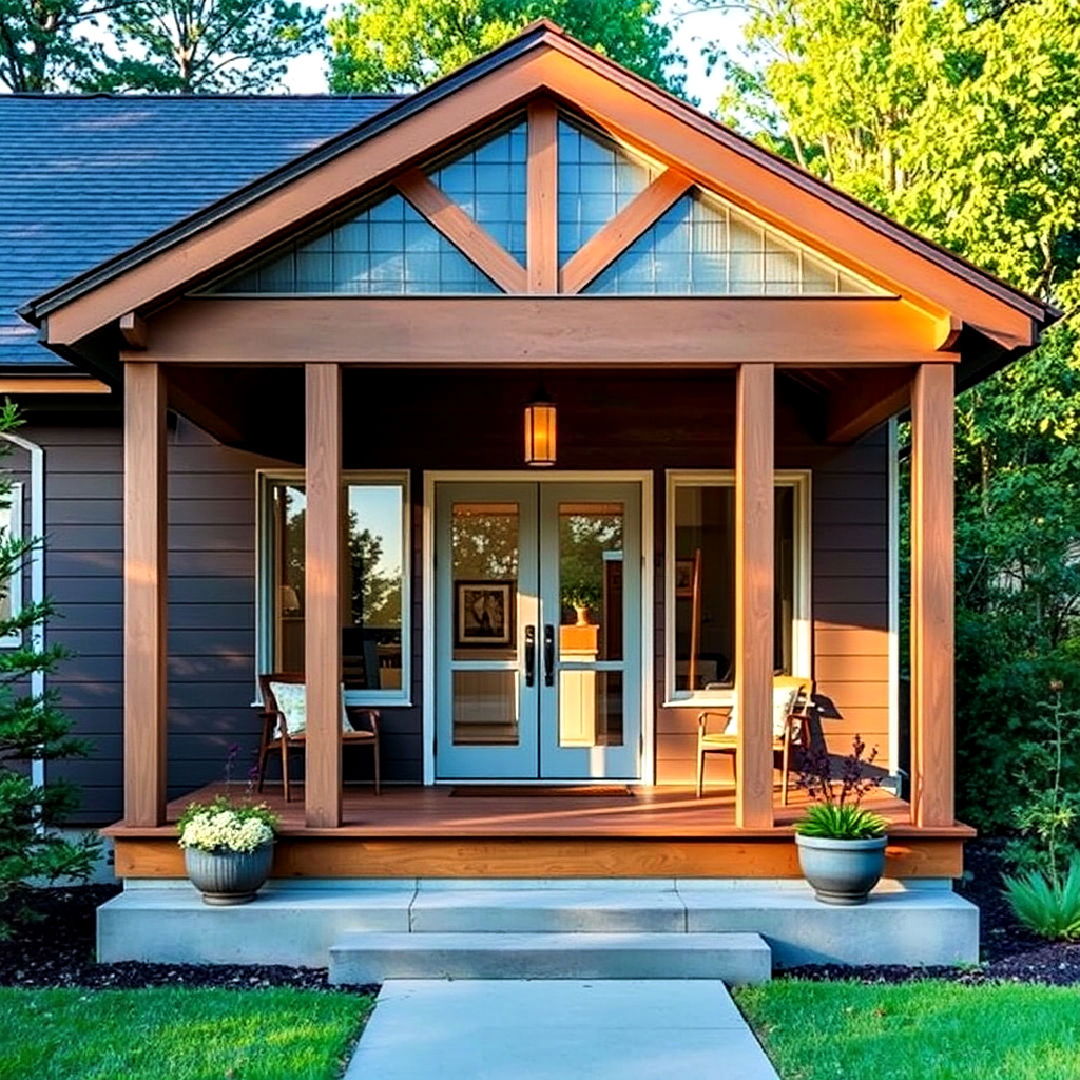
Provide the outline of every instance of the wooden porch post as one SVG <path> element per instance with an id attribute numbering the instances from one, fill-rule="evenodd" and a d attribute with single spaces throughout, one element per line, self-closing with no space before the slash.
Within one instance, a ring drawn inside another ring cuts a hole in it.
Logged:
<path id="1" fill-rule="evenodd" d="M 167 760 L 167 388 L 163 369 L 155 362 L 124 361 L 124 469 L 123 542 L 124 546 L 123 617 L 124 680 L 123 691 L 124 821 L 132 826 L 156 826 L 166 823 Z"/>
<path id="2" fill-rule="evenodd" d="M 305 807 L 308 826 L 337 828 L 342 820 L 341 686 L 342 682 L 341 592 L 343 585 L 342 560 L 342 404 L 340 364 L 312 363 L 306 364 L 305 673 L 307 699 Z"/>
<path id="3" fill-rule="evenodd" d="M 771 363 L 740 364 L 737 373 L 735 451 L 735 689 L 737 697 L 737 749 L 736 826 L 750 828 L 772 827 L 773 819 L 772 690 L 773 656 L 774 511 L 774 369 Z"/>
<path id="4" fill-rule="evenodd" d="M 917 370 L 912 388 L 911 511 L 911 723 L 912 821 L 923 827 L 954 824 L 954 643 L 953 432 L 954 376 L 952 364 L 921 364 Z"/>

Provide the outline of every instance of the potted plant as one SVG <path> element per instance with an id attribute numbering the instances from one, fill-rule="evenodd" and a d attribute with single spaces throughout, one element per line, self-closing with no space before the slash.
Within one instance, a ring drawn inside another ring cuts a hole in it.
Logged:
<path id="1" fill-rule="evenodd" d="M 203 901 L 209 905 L 222 906 L 245 904 L 255 899 L 255 894 L 268 878 L 271 866 L 277 816 L 265 805 L 237 804 L 219 795 L 211 804 L 190 804 L 178 821 L 178 843 L 184 849 L 187 873 L 192 883 L 202 894 Z"/>
<path id="2" fill-rule="evenodd" d="M 839 780 L 832 777 L 831 759 L 824 746 L 811 750 L 799 781 L 814 802 L 795 826 L 795 838 L 800 866 L 818 901 L 827 904 L 852 906 L 866 904 L 869 894 L 884 872 L 888 821 L 860 805 L 869 790 L 880 786 L 880 779 L 865 776 L 865 770 L 872 765 L 877 753 L 876 748 L 865 758 L 866 745 L 857 734 Z"/>

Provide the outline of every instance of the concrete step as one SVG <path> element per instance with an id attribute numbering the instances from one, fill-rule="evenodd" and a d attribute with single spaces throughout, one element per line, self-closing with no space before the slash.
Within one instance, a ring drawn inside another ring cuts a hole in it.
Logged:
<path id="1" fill-rule="evenodd" d="M 371 984 L 393 979 L 709 979 L 735 985 L 766 982 L 771 976 L 771 950 L 757 933 L 698 933 L 506 932 L 416 933 L 356 931 L 343 935 L 330 949 L 329 978 L 332 984 Z"/>

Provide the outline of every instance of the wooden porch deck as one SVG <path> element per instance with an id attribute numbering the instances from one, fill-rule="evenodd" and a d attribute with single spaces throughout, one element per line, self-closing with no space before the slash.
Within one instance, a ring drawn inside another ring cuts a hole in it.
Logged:
<path id="1" fill-rule="evenodd" d="M 451 787 L 389 787 L 378 798 L 367 788 L 345 788 L 341 828 L 312 828 L 305 824 L 302 794 L 287 805 L 279 789 L 270 788 L 259 797 L 282 816 L 274 867 L 274 877 L 529 877 L 799 877 L 791 829 L 806 802 L 805 793 L 793 792 L 790 806 L 781 807 L 777 795 L 774 828 L 737 829 L 732 790 L 723 788 L 698 800 L 691 788 L 637 787 L 628 794 L 455 794 Z M 962 873 L 962 846 L 974 831 L 963 825 L 923 828 L 911 825 L 909 804 L 886 791 L 871 792 L 868 803 L 891 822 L 887 874 L 894 877 L 950 877 Z M 117 874 L 124 877 L 184 877 L 182 851 L 176 846 L 174 821 L 191 801 L 205 801 L 225 792 L 225 784 L 211 784 L 171 802 L 166 827 L 132 827 L 121 823 L 103 831 L 115 841 Z"/>

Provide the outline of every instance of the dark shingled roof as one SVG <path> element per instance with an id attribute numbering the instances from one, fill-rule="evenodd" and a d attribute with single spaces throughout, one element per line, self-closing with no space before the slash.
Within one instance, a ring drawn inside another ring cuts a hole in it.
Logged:
<path id="1" fill-rule="evenodd" d="M 15 312 L 25 302 L 107 259 L 360 123 L 399 99 L 391 96 L 291 97 L 253 96 L 70 96 L 0 95 L 0 366 L 63 366 L 57 355 L 36 343 L 36 331 Z"/>

